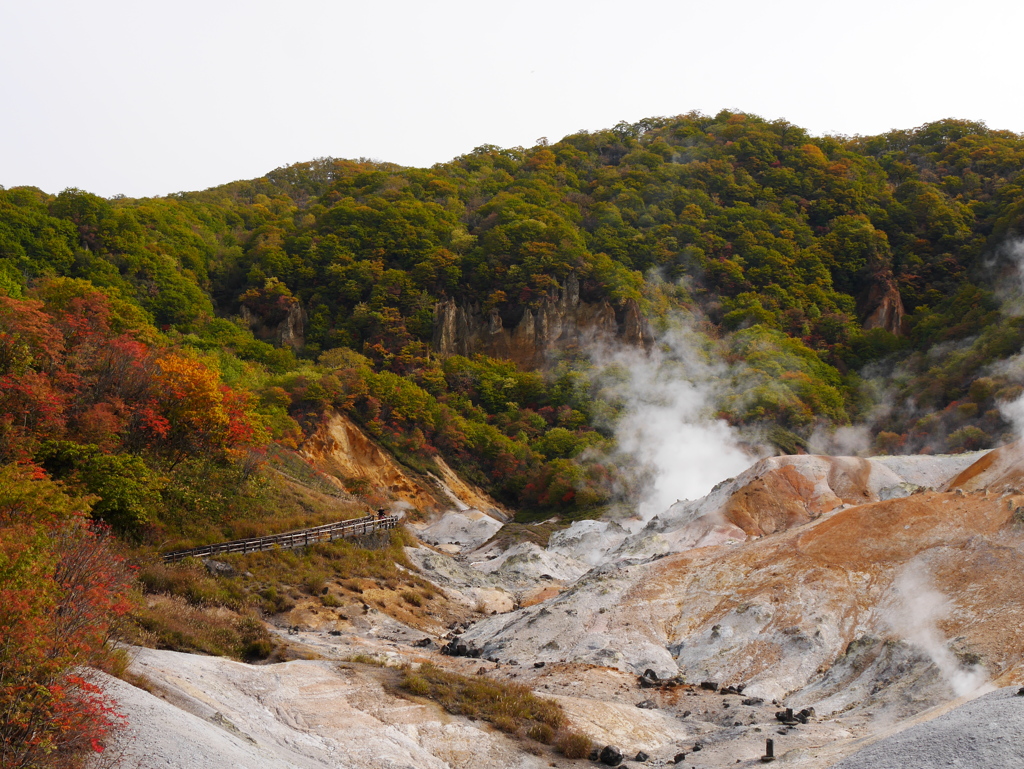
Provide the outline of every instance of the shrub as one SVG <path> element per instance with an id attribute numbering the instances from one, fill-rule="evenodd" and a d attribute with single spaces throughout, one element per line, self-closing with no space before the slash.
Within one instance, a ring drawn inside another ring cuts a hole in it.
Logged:
<path id="1" fill-rule="evenodd" d="M 67 496 L 57 485 L 31 468 L 0 467 L 0 766 L 6 768 L 63 766 L 89 750 L 102 751 L 104 738 L 123 721 L 108 697 L 79 671 L 91 664 L 117 669 L 122 660 L 110 658 L 105 644 L 117 618 L 128 610 L 127 593 L 131 575 L 123 562 L 109 547 L 104 530 L 89 523 L 87 502 Z"/>
<path id="2" fill-rule="evenodd" d="M 153 600 L 149 606 L 136 610 L 132 616 L 135 626 L 134 632 L 128 633 L 128 640 L 157 648 L 163 648 L 250 660 L 269 656 L 273 649 L 268 632 L 260 619 L 253 614 L 239 616 L 217 608 L 202 607 L 191 605 L 179 596 L 167 596 Z"/>
<path id="3" fill-rule="evenodd" d="M 431 685 L 427 680 L 420 676 L 415 674 L 407 674 L 402 682 L 402 687 L 407 691 L 412 694 L 420 696 L 424 696 L 430 693 L 431 689 Z"/>
<path id="4" fill-rule="evenodd" d="M 197 559 L 187 559 L 177 564 L 154 563 L 144 566 L 137 575 L 145 593 L 183 596 L 190 604 L 197 606 L 222 606 L 239 612 L 249 604 L 249 598 L 240 583 L 235 580 L 219 579 L 210 576 Z"/>
<path id="5" fill-rule="evenodd" d="M 527 736 L 536 741 L 545 744 L 549 744 L 554 740 L 555 730 L 549 724 L 543 723 L 536 723 L 528 729 Z"/>
<path id="6" fill-rule="evenodd" d="M 989 435 L 979 428 L 975 426 L 967 426 L 959 429 L 950 434 L 948 440 L 948 451 L 955 452 L 971 451 L 985 448 L 991 444 L 991 439 Z"/>
<path id="7" fill-rule="evenodd" d="M 575 732 L 567 732 L 561 736 L 556 746 L 557 750 L 567 758 L 571 759 L 588 758 L 593 748 L 592 740 L 587 736 L 583 734 Z"/>
<path id="8" fill-rule="evenodd" d="M 302 579 L 302 585 L 308 594 L 313 595 L 317 595 L 323 592 L 326 587 L 326 573 L 318 569 L 314 569 L 304 572 Z"/>

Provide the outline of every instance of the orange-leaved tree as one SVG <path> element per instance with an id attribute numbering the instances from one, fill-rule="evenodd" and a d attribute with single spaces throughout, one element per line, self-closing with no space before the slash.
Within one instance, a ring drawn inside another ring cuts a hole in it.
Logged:
<path id="1" fill-rule="evenodd" d="M 223 383 L 218 372 L 197 359 L 176 353 L 168 353 L 158 359 L 155 380 L 161 413 L 166 418 L 168 427 L 163 443 L 176 460 L 190 454 L 200 455 L 206 452 L 224 454 L 253 442 L 260 431 L 246 393 L 233 390 Z"/>
<path id="2" fill-rule="evenodd" d="M 132 577 L 124 562 L 109 549 L 103 530 L 88 519 L 89 501 L 70 497 L 38 468 L 14 465 L 0 466 L 0 765 L 6 769 L 21 767 L 75 767 L 86 753 L 103 751 L 105 738 L 124 721 L 109 697 L 89 679 L 84 667 L 109 661 L 108 637 L 118 618 L 130 608 L 126 597 Z"/>

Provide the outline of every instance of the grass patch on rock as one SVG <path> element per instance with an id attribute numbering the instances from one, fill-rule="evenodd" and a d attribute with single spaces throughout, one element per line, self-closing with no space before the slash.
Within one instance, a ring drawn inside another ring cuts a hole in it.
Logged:
<path id="1" fill-rule="evenodd" d="M 486 721 L 505 733 L 518 737 L 527 737 L 546 744 L 553 743 L 568 720 L 559 703 L 536 696 L 526 685 L 493 680 L 482 676 L 466 676 L 446 671 L 431 663 L 424 663 L 417 669 L 405 668 L 398 686 L 408 693 L 433 700 L 450 713 Z"/>

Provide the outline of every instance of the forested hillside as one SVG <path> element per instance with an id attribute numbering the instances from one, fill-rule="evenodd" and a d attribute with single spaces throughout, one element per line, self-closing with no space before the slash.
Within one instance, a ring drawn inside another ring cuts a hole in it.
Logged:
<path id="1" fill-rule="evenodd" d="M 477 477 L 508 483 L 512 460 L 530 467 L 555 455 L 530 456 L 522 447 L 555 428 L 569 429 L 579 440 L 559 452 L 570 456 L 600 437 L 589 432 L 591 399 L 572 373 L 586 367 L 570 349 L 539 378 L 496 362 L 441 361 L 430 354 L 437 301 L 450 298 L 486 316 L 493 310 L 509 328 L 574 275 L 583 301 L 634 302 L 655 322 L 677 309 L 698 315 L 722 352 L 773 380 L 725 409 L 733 423 L 769 422 L 791 431 L 790 450 L 821 420 L 839 425 L 874 413 L 859 380 L 865 366 L 899 352 L 898 401 L 917 404 L 873 425 L 887 448 L 971 449 L 998 441 L 1005 427 L 993 405 L 1014 383 L 984 367 L 1016 350 L 1022 337 L 1016 316 L 1001 315 L 997 288 L 1015 275 L 1008 257 L 1024 214 L 1020 175 L 1024 141 L 1014 134 L 953 120 L 870 138 L 814 138 L 788 123 L 723 112 L 643 121 L 524 149 L 485 146 L 432 170 L 323 159 L 276 170 L 261 179 L 159 199 L 109 201 L 72 189 L 53 197 L 25 188 L 3 192 L 0 262 L 6 292 L 16 297 L 53 275 L 83 279 L 140 308 L 169 344 L 214 355 L 229 380 L 247 365 L 278 438 L 299 436 L 287 418 L 308 419 L 329 403 L 348 409 L 393 447 L 411 457 L 440 451 L 459 461 L 459 451 L 486 439 L 476 435 L 446 435 L 429 413 L 447 409 L 484 431 L 496 464 L 484 462 Z M 523 483 L 503 491 L 508 502 L 520 503 Z"/>
<path id="2" fill-rule="evenodd" d="M 136 547 L 156 549 L 238 535 L 271 510 L 297 514 L 265 466 L 271 453 L 294 450 L 334 411 L 345 412 L 413 471 L 429 471 L 436 455 L 522 514 L 592 515 L 630 491 L 630 468 L 608 463 L 620 402 L 595 373 L 585 341 L 593 335 L 649 348 L 674 324 L 685 323 L 702 337 L 702 354 L 729 364 L 714 415 L 785 451 L 803 451 L 813 435 L 856 422 L 868 425 L 875 452 L 960 451 L 1004 443 L 1010 427 L 999 407 L 1020 395 L 1024 378 L 1014 361 L 1024 338 L 1017 260 L 1024 221 L 1024 137 L 953 119 L 874 137 L 814 137 L 786 122 L 727 112 L 652 119 L 521 148 L 482 147 L 431 169 L 405 168 L 382 162 L 317 159 L 216 188 L 152 199 L 104 199 L 74 188 L 53 195 L 34 188 L 0 189 L 0 555 L 0 628 L 51 616 L 67 586 L 52 569 L 69 551 L 42 531 L 79 530 L 75 546 L 107 547 L 96 520 Z M 501 333 L 530 353 L 505 360 L 487 340 Z M 48 512 L 21 503 L 34 487 L 61 503 Z M 36 675 L 0 649 L 0 676 Z M 71 663 L 85 660 L 65 638 L 57 656 Z M 367 490 L 339 478 L 357 496 Z"/>

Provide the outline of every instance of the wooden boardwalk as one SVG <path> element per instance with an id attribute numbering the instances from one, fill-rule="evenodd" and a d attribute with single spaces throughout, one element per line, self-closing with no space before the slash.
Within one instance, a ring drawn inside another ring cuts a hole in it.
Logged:
<path id="1" fill-rule="evenodd" d="M 372 516 L 342 521 L 311 528 L 286 532 L 281 534 L 237 540 L 167 553 L 161 556 L 165 563 L 175 562 L 188 557 L 207 557 L 223 554 L 256 552 L 278 548 L 295 548 L 342 538 L 354 537 L 397 527 L 399 519 L 396 515 L 379 518 Z"/>

